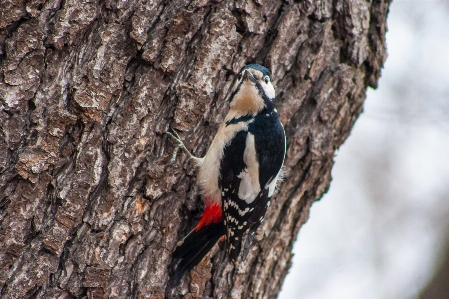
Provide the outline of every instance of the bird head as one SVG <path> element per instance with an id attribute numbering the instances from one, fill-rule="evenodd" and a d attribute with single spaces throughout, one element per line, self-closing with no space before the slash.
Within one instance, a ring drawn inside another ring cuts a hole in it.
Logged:
<path id="1" fill-rule="evenodd" d="M 273 102 L 275 97 L 275 90 L 271 81 L 271 72 L 266 68 L 257 64 L 249 64 L 242 68 L 238 75 L 237 80 L 238 78 L 237 86 L 230 99 L 231 103 L 231 110 L 235 110 L 236 114 L 247 115 L 255 115 L 267 106 L 274 106 Z"/>

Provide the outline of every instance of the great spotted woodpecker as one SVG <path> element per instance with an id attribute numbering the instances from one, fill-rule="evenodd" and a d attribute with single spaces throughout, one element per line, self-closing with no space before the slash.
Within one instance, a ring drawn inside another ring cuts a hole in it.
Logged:
<path id="1" fill-rule="evenodd" d="M 199 167 L 198 181 L 200 185 L 205 206 L 204 214 L 199 222 L 188 235 L 179 241 L 173 255 L 173 264 L 177 264 L 174 275 L 175 284 L 179 284 L 184 273 L 198 264 L 220 238 L 225 235 L 227 251 L 230 261 L 234 262 L 241 252 L 243 239 L 246 235 L 243 256 L 245 257 L 257 229 L 262 222 L 279 178 L 286 150 L 286 143 L 284 131 L 274 104 L 275 90 L 271 82 L 271 72 L 266 68 L 257 64 L 251 64 L 242 68 L 238 75 L 237 87 L 230 97 L 230 109 L 212 142 L 204 158 L 197 158 L 188 151 L 176 133 L 168 133 L 178 143 L 178 147 L 184 149 Z"/>

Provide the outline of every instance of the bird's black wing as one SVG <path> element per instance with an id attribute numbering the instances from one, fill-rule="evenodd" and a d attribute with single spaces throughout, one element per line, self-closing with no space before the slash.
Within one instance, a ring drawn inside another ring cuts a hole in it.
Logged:
<path id="1" fill-rule="evenodd" d="M 245 129 L 236 133 L 230 143 L 225 146 L 223 156 L 220 167 L 220 176 L 219 183 L 222 193 L 223 221 L 226 227 L 226 238 L 228 253 L 231 261 L 235 261 L 241 250 L 242 236 L 249 227 L 250 208 L 254 208 L 238 197 L 241 180 L 238 176 L 248 167 L 244 162 L 244 154 L 246 145 L 246 141 L 248 133 Z"/>
<path id="2" fill-rule="evenodd" d="M 275 180 L 282 166 L 285 153 L 285 137 L 283 128 L 279 120 L 275 110 L 268 111 L 264 110 L 253 118 L 240 121 L 248 121 L 248 131 L 244 130 L 237 132 L 231 142 L 225 146 L 221 162 L 219 183 L 222 193 L 223 220 L 226 227 L 227 245 L 229 257 L 232 261 L 236 260 L 241 250 L 241 246 L 245 232 L 249 229 L 250 231 L 245 244 L 245 255 L 250 244 L 255 232 L 263 219 L 267 209 L 271 194 L 269 194 L 268 185 Z M 239 198 L 239 190 L 242 178 L 241 174 L 247 170 L 248 166 L 244 161 L 244 156 L 247 143 L 248 134 L 254 135 L 254 144 L 256 159 L 259 164 L 259 175 L 260 191 L 253 201 L 248 202 L 243 199 Z"/>
<path id="3" fill-rule="evenodd" d="M 258 114 L 253 121 L 249 125 L 248 131 L 255 136 L 255 146 L 257 155 L 257 159 L 259 163 L 259 179 L 261 190 L 254 202 L 258 204 L 254 206 L 254 210 L 248 220 L 250 230 L 245 243 L 243 256 L 245 257 L 257 229 L 263 220 L 270 202 L 271 196 L 267 187 L 271 183 L 276 180 L 284 161 L 286 145 L 284 130 L 280 122 L 276 110 L 269 111 L 265 110 Z"/>
<path id="4" fill-rule="evenodd" d="M 257 159 L 259 163 L 259 178 L 261 189 L 264 189 L 278 174 L 282 166 L 285 154 L 285 135 L 284 130 L 280 122 L 276 111 L 274 110 L 269 111 L 264 109 L 255 117 L 253 121 L 249 123 L 248 130 L 255 138 L 255 146 L 257 155 Z"/>

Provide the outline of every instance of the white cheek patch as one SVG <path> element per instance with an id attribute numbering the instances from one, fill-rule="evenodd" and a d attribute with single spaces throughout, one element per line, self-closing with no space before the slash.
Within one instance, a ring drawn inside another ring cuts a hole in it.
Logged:
<path id="1" fill-rule="evenodd" d="M 271 82 L 268 82 L 268 84 L 264 82 L 262 85 L 264 89 L 265 94 L 271 99 L 274 99 L 275 97 L 275 90 Z"/>

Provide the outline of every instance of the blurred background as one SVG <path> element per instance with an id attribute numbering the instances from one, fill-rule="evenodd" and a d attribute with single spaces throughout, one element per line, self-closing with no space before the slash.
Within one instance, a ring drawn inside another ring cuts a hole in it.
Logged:
<path id="1" fill-rule="evenodd" d="M 384 67 L 377 90 L 369 90 L 363 113 L 357 121 L 350 136 L 337 153 L 330 190 L 321 200 L 313 204 L 308 222 L 301 229 L 294 248 L 293 266 L 284 284 L 279 299 L 350 299 L 409 298 L 432 299 L 449 298 L 449 1 L 426 0 L 414 1 L 395 0 L 391 5 L 388 20 L 387 46 L 389 55 Z"/>

